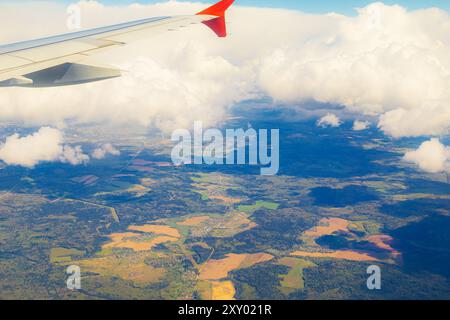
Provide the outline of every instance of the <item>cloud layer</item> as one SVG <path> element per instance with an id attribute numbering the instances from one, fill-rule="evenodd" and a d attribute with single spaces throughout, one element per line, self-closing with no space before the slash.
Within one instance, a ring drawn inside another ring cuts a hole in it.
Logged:
<path id="1" fill-rule="evenodd" d="M 353 130 L 356 131 L 362 131 L 367 129 L 370 128 L 370 123 L 369 121 L 355 120 L 353 124 Z"/>
<path id="2" fill-rule="evenodd" d="M 327 113 L 326 115 L 321 118 L 317 121 L 317 126 L 324 127 L 339 127 L 341 124 L 342 123 L 340 119 L 336 115 L 331 113 Z"/>
<path id="3" fill-rule="evenodd" d="M 84 154 L 80 146 L 72 147 L 68 145 L 63 145 L 63 134 L 57 129 L 47 127 L 43 127 L 35 133 L 22 137 L 17 134 L 7 137 L 5 143 L 0 145 L 0 160 L 9 165 L 16 165 L 31 168 L 39 163 L 44 162 L 58 161 L 75 165 L 86 163 L 90 157 Z"/>
<path id="4" fill-rule="evenodd" d="M 191 126 L 194 120 L 201 120 L 206 124 L 214 124 L 226 118 L 229 105 L 256 96 L 266 95 L 294 106 L 312 101 L 328 104 L 344 106 L 351 112 L 379 117 L 379 128 L 387 134 L 395 137 L 444 134 L 450 126 L 450 58 L 450 17 L 445 11 L 434 9 L 408 11 L 401 7 L 374 3 L 358 10 L 358 16 L 350 17 L 336 14 L 312 15 L 286 10 L 233 7 L 228 15 L 230 36 L 227 40 L 217 39 L 208 29 L 197 26 L 181 31 L 161 35 L 101 57 L 101 61 L 117 65 L 127 70 L 122 78 L 76 87 L 35 90 L 19 89 L 0 89 L 0 120 L 18 122 L 33 125 L 53 125 L 71 121 L 78 123 L 129 123 L 135 125 L 156 127 L 164 131 Z M 0 20 L 7 21 L 11 28 L 0 30 L 0 42 L 64 31 L 66 14 L 64 5 L 39 3 L 23 4 L 0 4 Z M 82 22 L 85 28 L 144 17 L 198 12 L 205 4 L 169 2 L 151 5 L 132 5 L 125 7 L 104 6 L 94 1 L 84 1 L 80 3 L 82 10 Z M 47 13 L 36 15 L 36 6 L 49 9 L 38 11 Z M 12 19 L 10 13 L 14 10 L 21 13 Z M 40 28 L 28 28 L 31 22 Z M 36 20 L 47 22 L 37 24 Z"/>
<path id="5" fill-rule="evenodd" d="M 398 6 L 386 6 L 380 3 L 376 3 L 358 10 L 359 16 L 352 18 L 336 15 L 321 17 L 323 25 L 329 28 L 325 34 L 315 37 L 299 45 L 277 50 L 271 55 L 263 59 L 261 74 L 261 84 L 273 98 L 295 102 L 311 99 L 321 102 L 344 105 L 350 110 L 361 113 L 381 116 L 380 127 L 387 134 L 397 137 L 445 133 L 450 123 L 450 111 L 447 106 L 450 101 L 450 59 L 446 58 L 450 53 L 450 20 L 448 14 L 443 11 L 432 9 L 409 12 Z"/>
<path id="6" fill-rule="evenodd" d="M 415 164 L 422 170 L 429 173 L 450 172 L 450 147 L 447 147 L 441 143 L 438 139 L 434 138 L 421 144 L 417 150 L 408 152 L 404 155 L 404 160 Z"/>
<path id="7" fill-rule="evenodd" d="M 120 155 L 120 151 L 113 146 L 112 144 L 108 143 L 107 143 L 98 148 L 95 149 L 92 153 L 92 157 L 96 159 L 103 159 L 105 156 L 110 155 L 116 156 Z"/>

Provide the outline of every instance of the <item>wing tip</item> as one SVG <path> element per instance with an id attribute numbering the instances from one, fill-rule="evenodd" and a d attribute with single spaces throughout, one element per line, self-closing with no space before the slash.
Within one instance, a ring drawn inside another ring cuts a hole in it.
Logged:
<path id="1" fill-rule="evenodd" d="M 235 0 L 222 0 L 217 3 L 198 13 L 196 14 L 199 15 L 211 15 L 219 17 L 224 17 L 225 15 L 226 10 L 233 4 Z"/>
<path id="2" fill-rule="evenodd" d="M 217 36 L 222 38 L 227 36 L 227 30 L 226 26 L 225 13 L 228 8 L 233 4 L 235 0 L 223 0 L 196 14 L 199 15 L 205 15 L 216 16 L 216 18 L 202 22 L 207 26 L 213 31 L 215 32 Z"/>

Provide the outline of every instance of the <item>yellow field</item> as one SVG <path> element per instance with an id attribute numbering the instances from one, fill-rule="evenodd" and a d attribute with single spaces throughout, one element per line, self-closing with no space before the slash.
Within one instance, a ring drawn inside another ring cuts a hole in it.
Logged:
<path id="1" fill-rule="evenodd" d="M 177 238 L 180 238 L 180 234 L 178 230 L 169 226 L 161 225 L 145 225 L 141 226 L 131 226 L 127 229 L 134 231 L 138 231 L 142 232 L 149 233 L 161 234 Z"/>
<path id="2" fill-rule="evenodd" d="M 324 235 L 330 235 L 338 231 L 348 231 L 348 227 L 350 223 L 349 221 L 344 219 L 338 218 L 325 218 L 320 220 L 320 225 L 313 228 L 305 232 L 304 231 L 304 235 L 312 238 L 318 238 Z"/>
<path id="3" fill-rule="evenodd" d="M 153 179 L 149 178 L 142 178 L 140 181 L 143 186 L 148 187 L 153 186 L 151 185 L 157 184 L 157 181 Z"/>
<path id="4" fill-rule="evenodd" d="M 243 201 L 239 198 L 234 198 L 222 195 L 210 195 L 209 197 L 210 199 L 219 200 L 225 203 L 226 204 L 231 204 L 229 205 L 235 204 Z"/>
<path id="5" fill-rule="evenodd" d="M 373 234 L 363 239 L 372 243 L 379 248 L 390 252 L 392 256 L 393 260 L 384 260 L 387 262 L 398 262 L 401 257 L 401 253 L 391 247 L 389 243 L 392 241 L 392 238 L 386 235 L 378 234 L 372 235 L 379 231 L 377 224 L 361 221 L 353 222 L 339 218 L 325 218 L 320 220 L 321 224 L 306 231 L 302 234 L 302 239 L 304 242 L 304 248 L 307 248 L 307 251 L 294 251 L 291 255 L 304 257 L 321 258 L 341 259 L 353 261 L 378 261 L 380 260 L 372 256 L 368 252 L 364 252 L 351 250 L 341 250 L 333 251 L 324 249 L 314 241 L 323 235 L 332 235 L 339 231 L 347 233 L 356 239 L 356 237 L 349 229 L 349 228 L 358 230 L 364 233 Z"/>
<path id="6" fill-rule="evenodd" d="M 212 289 L 212 293 L 211 300 L 235 300 L 234 297 L 236 292 L 233 283 L 230 281 L 222 281 L 224 282 L 213 281 L 212 283 L 211 281 Z"/>
<path id="7" fill-rule="evenodd" d="M 353 261 L 377 261 L 379 260 L 365 253 L 362 253 L 350 250 L 336 250 L 338 251 L 326 252 L 318 252 L 296 251 L 291 253 L 291 255 L 296 256 L 302 257 L 321 258 L 328 258 L 341 259 Z"/>
<path id="8" fill-rule="evenodd" d="M 151 247 L 152 248 L 160 244 L 168 242 L 175 242 L 179 239 L 167 236 L 160 236 L 155 238 L 150 241 Z"/>
<path id="9" fill-rule="evenodd" d="M 145 225 L 141 226 L 129 226 L 130 232 L 118 233 L 109 234 L 110 241 L 102 246 L 101 257 L 76 261 L 76 263 L 86 271 L 96 273 L 102 276 L 111 277 L 117 277 L 126 280 L 131 281 L 137 285 L 148 284 L 159 280 L 165 275 L 165 269 L 153 267 L 145 262 L 157 257 L 161 257 L 161 253 L 151 251 L 158 244 L 169 242 L 176 242 L 180 239 L 180 234 L 177 229 L 164 225 Z M 121 248 L 131 249 L 133 251 L 117 252 L 110 249 Z"/>
<path id="10" fill-rule="evenodd" d="M 84 255 L 85 252 L 80 250 L 63 248 L 58 247 L 56 248 L 52 248 L 50 251 L 50 262 L 53 263 L 63 262 L 68 262 L 72 260 L 72 256 L 80 256 Z"/>
<path id="11" fill-rule="evenodd" d="M 119 247 L 123 248 L 125 247 L 120 245 L 123 244 L 130 243 L 134 243 L 134 241 L 128 239 L 139 237 L 139 233 L 128 232 L 124 232 L 122 233 L 113 233 L 108 236 L 111 240 L 112 241 L 108 243 L 103 245 L 102 248 L 106 249 Z"/>
<path id="12" fill-rule="evenodd" d="M 176 224 L 183 226 L 196 226 L 210 219 L 210 217 L 208 216 L 198 216 L 190 218 L 189 218 L 181 222 L 179 222 Z"/>
<path id="13" fill-rule="evenodd" d="M 112 241 L 102 246 L 103 249 L 120 248 L 127 248 L 131 249 L 136 252 L 146 251 L 150 250 L 157 245 L 162 243 L 169 242 L 174 242 L 178 240 L 178 238 L 167 236 L 161 236 L 148 240 L 144 238 L 141 240 L 142 234 L 129 232 L 125 233 L 119 233 L 108 235 Z"/>
<path id="14" fill-rule="evenodd" d="M 138 194 L 142 195 L 150 191 L 151 190 L 142 185 L 134 185 L 132 186 L 126 190 L 125 191 L 130 193 L 134 193 L 140 195 Z"/>
<path id="15" fill-rule="evenodd" d="M 215 260 L 210 260 L 203 265 L 200 269 L 199 280 L 217 280 L 222 279 L 228 277 L 228 273 L 234 270 L 238 269 L 247 268 L 256 264 L 272 260 L 273 256 L 265 253 L 260 253 L 256 254 L 228 254 L 225 259 Z"/>
<path id="16" fill-rule="evenodd" d="M 289 294 L 298 290 L 303 289 L 305 284 L 304 282 L 303 271 L 304 269 L 316 266 L 313 262 L 297 258 L 289 257 L 285 257 L 278 260 L 278 264 L 284 265 L 290 267 L 289 272 L 285 275 L 280 276 L 281 279 L 280 284 L 281 285 L 280 290 L 285 294 Z"/>
<path id="17" fill-rule="evenodd" d="M 378 248 L 386 250 L 390 252 L 392 256 L 396 261 L 401 258 L 401 253 L 392 247 L 390 244 L 393 240 L 393 238 L 387 235 L 372 235 L 367 238 L 367 240 L 376 245 Z"/>
<path id="18" fill-rule="evenodd" d="M 234 296 L 236 292 L 234 286 L 234 284 L 230 281 L 199 281 L 197 284 L 197 290 L 202 300 L 235 300 Z"/>
<path id="19" fill-rule="evenodd" d="M 448 200 L 450 199 L 450 195 L 443 195 L 427 194 L 419 193 L 417 194 L 411 194 L 395 195 L 392 197 L 394 201 L 404 201 L 418 199 L 439 199 Z"/>
<path id="20" fill-rule="evenodd" d="M 236 212 L 230 212 L 224 215 L 199 216 L 191 217 L 176 223 L 181 226 L 185 227 L 189 227 L 190 236 L 195 237 L 204 237 L 208 236 L 220 238 L 231 237 L 237 234 L 251 229 L 257 226 L 256 223 L 249 219 L 249 214 L 242 212 L 234 211 Z"/>
<path id="21" fill-rule="evenodd" d="M 155 268 L 146 264 L 144 261 L 148 256 L 147 254 L 135 254 L 131 260 L 127 258 L 120 258 L 116 255 L 112 255 L 104 257 L 77 261 L 75 262 L 86 272 L 90 272 L 97 273 L 103 276 L 117 277 L 126 280 L 132 281 L 137 284 L 148 284 L 159 280 L 164 276 L 165 270 L 161 268 Z"/>
<path id="22" fill-rule="evenodd" d="M 198 281 L 196 285 L 196 289 L 199 294 L 201 299 L 204 300 L 212 300 L 212 285 L 210 281 Z"/>

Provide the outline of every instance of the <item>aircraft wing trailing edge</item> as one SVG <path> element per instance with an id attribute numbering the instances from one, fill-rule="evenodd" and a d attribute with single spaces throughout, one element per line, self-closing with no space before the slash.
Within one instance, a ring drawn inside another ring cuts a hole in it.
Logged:
<path id="1" fill-rule="evenodd" d="M 167 31 L 171 31 L 191 25 L 203 23 L 214 31 L 218 37 L 226 37 L 227 33 L 225 18 L 225 12 L 233 4 L 234 0 L 223 0 L 195 15 L 185 16 L 168 16 L 151 18 L 88 30 L 0 46 L 0 87 L 20 86 L 25 87 L 50 87 L 79 84 L 113 78 L 121 75 L 120 70 L 110 67 L 83 64 L 83 60 L 102 51 L 125 45 L 136 40 L 144 38 Z"/>

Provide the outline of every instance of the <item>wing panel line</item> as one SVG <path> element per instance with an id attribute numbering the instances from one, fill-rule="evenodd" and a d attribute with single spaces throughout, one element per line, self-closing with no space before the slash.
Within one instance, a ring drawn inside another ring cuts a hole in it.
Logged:
<path id="1" fill-rule="evenodd" d="M 84 38 L 92 36 L 100 35 L 104 33 L 112 32 L 120 30 L 124 28 L 133 27 L 138 26 L 142 24 L 160 21 L 165 20 L 171 17 L 166 16 L 164 17 L 160 17 L 144 19 L 134 21 L 115 25 L 102 27 L 78 32 L 65 34 L 39 39 L 33 40 L 14 43 L 0 46 L 0 55 L 44 46 L 77 39 Z"/>

